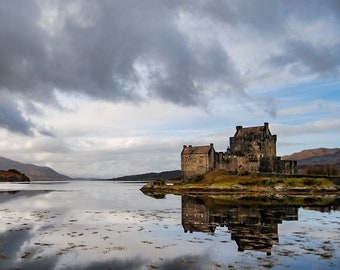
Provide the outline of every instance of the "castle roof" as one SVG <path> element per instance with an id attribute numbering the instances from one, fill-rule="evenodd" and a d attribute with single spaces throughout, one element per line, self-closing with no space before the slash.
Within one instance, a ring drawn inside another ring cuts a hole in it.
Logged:
<path id="1" fill-rule="evenodd" d="M 185 155 L 194 154 L 209 154 L 210 150 L 213 149 L 213 145 L 212 144 L 208 146 L 194 146 L 196 147 L 190 146 L 184 146 L 183 148 L 182 155 L 185 154 Z"/>
<path id="2" fill-rule="evenodd" d="M 262 126 L 259 126 L 255 127 L 250 127 L 242 128 L 238 130 L 237 131 L 235 135 L 236 136 L 242 136 L 252 134 L 257 134 L 262 132 L 263 131 L 263 127 Z"/>
<path id="3" fill-rule="evenodd" d="M 247 127 L 237 126 L 236 129 L 237 130 L 234 136 L 234 137 L 239 136 L 237 137 L 241 137 L 253 134 L 259 134 L 267 131 L 270 135 L 271 134 L 268 127 L 268 123 L 264 123 L 264 126 Z"/>

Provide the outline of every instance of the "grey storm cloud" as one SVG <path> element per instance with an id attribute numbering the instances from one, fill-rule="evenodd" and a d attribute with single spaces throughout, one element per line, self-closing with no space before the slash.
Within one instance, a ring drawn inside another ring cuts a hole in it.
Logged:
<path id="1" fill-rule="evenodd" d="M 288 40 L 285 48 L 286 50 L 281 54 L 277 56 L 271 57 L 270 62 L 275 66 L 284 66 L 291 65 L 295 72 L 302 74 L 303 73 L 311 73 L 317 74 L 321 77 L 334 77 L 338 75 L 340 70 L 340 44 L 338 44 L 329 48 L 321 47 L 316 47 L 311 44 L 302 41 L 294 40 Z M 306 69 L 298 69 L 294 68 L 296 64 L 303 66 Z"/>
<path id="2" fill-rule="evenodd" d="M 57 14 L 57 25 L 53 25 L 51 29 L 44 29 L 39 23 L 43 10 L 36 4 L 40 2 L 18 1 L 16 2 L 2 2 L 0 12 L 1 28 L 0 37 L 2 41 L 0 50 L 0 87 L 29 94 L 31 99 L 51 98 L 54 88 L 64 91 L 80 91 L 92 96 L 114 101 L 138 100 L 142 98 L 139 92 L 142 82 L 136 70 L 136 62 L 155 64 L 155 69 L 147 74 L 149 82 L 147 92 L 147 96 L 185 105 L 196 105 L 202 102 L 205 92 L 197 82 L 204 75 L 205 79 L 212 81 L 223 77 L 227 78 L 236 73 L 228 58 L 227 54 L 217 43 L 215 47 L 200 51 L 201 57 L 214 60 L 221 63 L 206 66 L 203 62 L 199 62 L 190 47 L 186 38 L 179 30 L 175 18 L 179 12 L 174 3 L 170 7 L 163 1 L 147 1 L 142 4 L 138 1 L 58 1 Z M 233 75 L 233 86 L 241 82 L 236 82 Z M 71 13 L 72 3 L 75 11 Z M 27 7 L 20 6 L 23 2 Z"/>
<path id="3" fill-rule="evenodd" d="M 31 120 L 24 118 L 19 108 L 18 108 L 16 103 L 12 101 L 7 98 L 0 95 L 0 127 L 8 130 L 15 133 L 18 133 L 26 135 L 33 135 L 32 128 L 34 125 L 29 121 Z"/>
<path id="4" fill-rule="evenodd" d="M 54 1 L 14 0 L 0 2 L 0 90 L 16 94 L 16 98 L 21 98 L 27 102 L 56 102 L 54 94 L 56 89 L 65 93 L 83 93 L 91 97 L 116 102 L 140 102 L 150 99 L 157 99 L 185 106 L 205 106 L 207 100 L 211 95 L 247 96 L 246 88 L 249 87 L 231 57 L 227 47 L 222 45 L 218 38 L 207 43 L 190 40 L 179 21 L 181 14 L 190 14 L 197 19 L 205 19 L 217 25 L 226 25 L 234 27 L 235 32 L 245 26 L 259 35 L 273 37 L 284 31 L 286 20 L 292 17 L 307 21 L 330 16 L 335 20 L 339 20 L 339 1 L 237 1 L 163 1 L 155 0 L 89 1 L 67 0 Z M 286 41 L 282 54 L 268 59 L 272 65 L 286 65 L 296 60 L 314 74 L 339 74 L 339 43 L 327 48 L 317 48 L 305 41 Z M 12 119 L 5 120 L 4 106 L 0 108 L 3 117 L 1 121 L 2 127 L 29 135 L 33 124 L 24 119 L 19 109 L 15 106 L 7 114 L 12 115 Z"/>

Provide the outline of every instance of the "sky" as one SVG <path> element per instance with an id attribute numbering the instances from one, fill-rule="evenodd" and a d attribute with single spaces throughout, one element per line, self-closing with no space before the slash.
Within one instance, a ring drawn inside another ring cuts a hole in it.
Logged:
<path id="1" fill-rule="evenodd" d="M 21 162 L 50 167 L 71 177 L 93 177 L 108 178 L 133 174 L 180 169 L 180 155 L 183 145 L 206 145 L 213 142 L 216 151 L 224 151 L 229 145 L 229 138 L 235 134 L 235 126 L 259 126 L 268 121 L 271 132 L 278 135 L 277 154 L 283 155 L 319 147 L 335 148 L 340 146 L 340 1 L 330 0 L 271 1 L 215 0 L 103 0 L 99 1 L 81 0 L 0 0 L 0 155 Z"/>

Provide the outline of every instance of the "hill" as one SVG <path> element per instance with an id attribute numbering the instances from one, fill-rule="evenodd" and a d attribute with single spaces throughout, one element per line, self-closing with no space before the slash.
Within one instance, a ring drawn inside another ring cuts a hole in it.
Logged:
<path id="1" fill-rule="evenodd" d="M 173 171 L 168 171 L 157 173 L 154 172 L 150 173 L 141 174 L 135 175 L 131 175 L 109 179 L 107 180 L 120 181 L 141 181 L 160 180 L 177 180 L 181 179 L 182 174 L 181 170 L 175 170 Z"/>
<path id="2" fill-rule="evenodd" d="M 306 150 L 282 157 L 283 160 L 287 160 L 289 159 L 298 161 L 298 165 L 299 173 L 307 173 L 313 168 L 317 170 L 321 170 L 326 168 L 326 165 L 328 170 L 331 169 L 335 171 L 339 174 L 340 172 L 340 148 L 332 148 L 334 149 L 326 148 L 319 148 Z"/>
<path id="3" fill-rule="evenodd" d="M 26 175 L 21 173 L 14 169 L 11 169 L 7 171 L 1 170 L 0 171 L 0 182 L 29 182 L 30 180 Z"/>
<path id="4" fill-rule="evenodd" d="M 26 175 L 27 176 L 32 180 L 70 180 L 71 178 L 67 176 L 61 174 L 48 167 L 32 165 L 33 164 L 26 164 L 15 161 L 2 157 L 0 157 L 0 170 L 5 170 L 14 169 Z"/>
<path id="5" fill-rule="evenodd" d="M 323 165 L 327 164 L 334 165 L 340 165 L 340 148 L 335 148 L 331 149 L 327 148 L 319 148 L 315 149 L 303 150 L 303 151 L 291 154 L 292 155 L 283 156 L 282 159 L 287 159 L 298 160 L 299 165 L 318 165 L 323 164 Z"/>

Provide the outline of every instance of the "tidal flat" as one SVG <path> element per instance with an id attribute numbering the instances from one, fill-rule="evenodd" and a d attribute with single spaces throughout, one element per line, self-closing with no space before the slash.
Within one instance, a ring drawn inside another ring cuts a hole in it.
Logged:
<path id="1" fill-rule="evenodd" d="M 139 190 L 144 183 L 96 181 L 44 182 L 33 182 L 29 184 L 9 183 L 0 183 L 0 269 L 178 269 L 306 269 L 340 269 L 340 205 L 338 196 L 326 196 L 307 198 L 302 196 L 291 198 L 287 202 L 286 198 L 267 199 L 234 197 L 230 196 L 188 196 L 170 195 L 155 198 L 145 195 Z"/>

